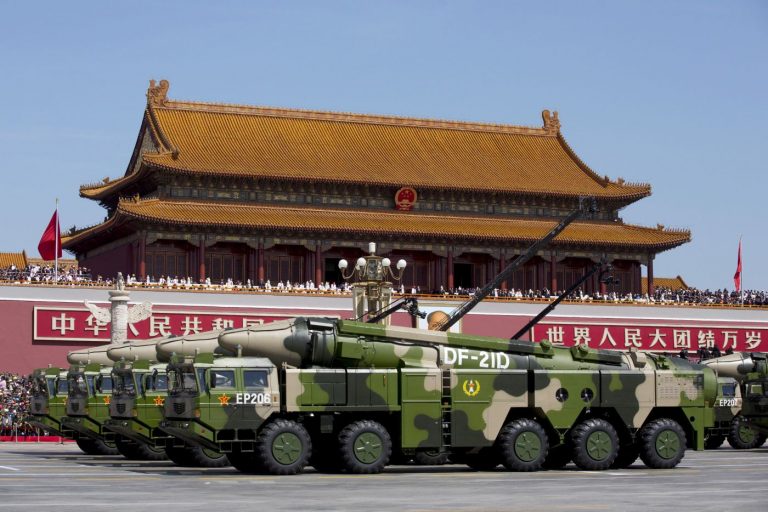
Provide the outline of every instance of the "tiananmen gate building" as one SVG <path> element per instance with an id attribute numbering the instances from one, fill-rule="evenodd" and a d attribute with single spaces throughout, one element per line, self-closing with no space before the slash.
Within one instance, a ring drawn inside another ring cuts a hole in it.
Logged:
<path id="1" fill-rule="evenodd" d="M 618 210 L 651 194 L 650 185 L 629 183 L 597 174 L 581 161 L 562 136 L 557 114 L 544 110 L 541 128 L 181 101 L 168 99 L 168 81 L 150 82 L 145 111 L 135 147 L 124 176 L 81 187 L 80 196 L 101 202 L 109 214 L 103 223 L 71 232 L 64 238 L 63 247 L 75 254 L 80 264 L 105 277 L 121 271 L 142 279 L 164 275 L 258 283 L 342 281 L 337 267 L 339 259 L 357 260 L 370 240 L 378 243 L 378 255 L 409 261 L 403 284 L 423 291 L 480 286 L 578 206 L 580 196 L 596 197 L 600 209 L 594 217 L 574 222 L 505 284 L 515 289 L 565 289 L 604 255 L 613 265 L 617 292 L 642 292 L 641 266 L 647 266 L 648 288 L 652 290 L 654 255 L 690 241 L 690 231 L 625 224 Z M 587 293 L 600 288 L 597 276 L 585 284 Z"/>

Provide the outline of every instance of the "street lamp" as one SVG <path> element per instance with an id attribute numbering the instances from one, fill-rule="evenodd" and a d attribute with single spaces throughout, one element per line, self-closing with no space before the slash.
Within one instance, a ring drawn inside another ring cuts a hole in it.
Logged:
<path id="1" fill-rule="evenodd" d="M 356 317 L 361 318 L 367 313 L 372 314 L 385 308 L 391 303 L 392 291 L 392 281 L 401 281 L 407 264 L 404 259 L 397 260 L 396 271 L 392 269 L 391 260 L 376 255 L 376 243 L 369 242 L 369 255 L 357 259 L 354 268 L 349 270 L 349 263 L 344 259 L 340 260 L 338 266 L 345 281 L 356 280 L 352 285 L 353 289 L 353 300 Z M 383 321 L 389 324 L 389 316 Z"/>

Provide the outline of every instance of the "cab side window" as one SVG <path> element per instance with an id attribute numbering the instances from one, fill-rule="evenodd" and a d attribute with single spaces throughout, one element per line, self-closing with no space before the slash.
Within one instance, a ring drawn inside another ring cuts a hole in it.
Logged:
<path id="1" fill-rule="evenodd" d="M 243 372 L 244 378 L 244 384 L 246 389 L 262 389 L 268 387 L 268 376 L 267 371 L 263 370 L 246 370 Z"/>
<path id="2" fill-rule="evenodd" d="M 234 388 L 235 383 L 234 376 L 234 370 L 229 370 L 211 369 L 210 372 L 211 377 L 211 381 L 216 389 L 227 388 Z"/>

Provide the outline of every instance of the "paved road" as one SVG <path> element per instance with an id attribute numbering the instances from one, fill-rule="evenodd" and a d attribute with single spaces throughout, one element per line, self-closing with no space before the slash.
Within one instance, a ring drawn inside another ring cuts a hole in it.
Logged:
<path id="1" fill-rule="evenodd" d="M 638 463 L 625 471 L 583 472 L 570 465 L 565 470 L 533 473 L 489 472 L 472 472 L 461 466 L 424 467 L 396 466 L 379 475 L 336 475 L 316 473 L 310 469 L 303 475 L 281 477 L 244 475 L 230 468 L 204 469 L 180 468 L 166 462 L 132 462 L 119 457 L 95 457 L 84 455 L 73 445 L 0 443 L 0 510 L 28 510 L 61 512 L 95 510 L 127 510 L 146 511 L 151 506 L 160 512 L 173 511 L 302 510 L 432 511 L 501 510 L 550 511 L 586 510 L 653 511 L 685 510 L 730 512 L 764 510 L 768 499 L 768 446 L 751 451 L 736 451 L 726 447 L 710 452 L 688 452 L 682 464 L 674 470 L 650 470 Z"/>

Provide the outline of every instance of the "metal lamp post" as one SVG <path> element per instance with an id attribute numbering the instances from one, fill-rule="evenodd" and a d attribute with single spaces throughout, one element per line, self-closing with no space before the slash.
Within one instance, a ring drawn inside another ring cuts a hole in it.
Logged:
<path id="1" fill-rule="evenodd" d="M 376 255 L 376 243 L 372 242 L 369 245 L 369 255 L 357 259 L 354 268 L 348 270 L 350 264 L 344 259 L 340 260 L 338 265 L 345 281 L 357 279 L 352 285 L 353 289 L 353 305 L 356 318 L 362 318 L 366 313 L 371 314 L 388 306 L 392 301 L 392 281 L 400 281 L 407 265 L 405 259 L 400 259 L 396 265 L 396 271 L 392 269 L 390 259 L 381 257 Z M 382 322 L 387 325 L 391 322 L 388 315 Z"/>

